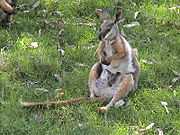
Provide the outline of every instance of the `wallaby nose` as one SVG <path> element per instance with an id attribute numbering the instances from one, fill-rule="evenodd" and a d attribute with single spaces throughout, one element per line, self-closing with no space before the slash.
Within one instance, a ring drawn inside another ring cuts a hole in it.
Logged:
<path id="1" fill-rule="evenodd" d="M 101 34 L 100 32 L 98 36 L 99 40 L 102 40 L 103 39 Z"/>
<path id="2" fill-rule="evenodd" d="M 107 35 L 103 32 L 99 32 L 99 35 L 98 36 L 99 40 L 103 40 L 103 38 Z"/>

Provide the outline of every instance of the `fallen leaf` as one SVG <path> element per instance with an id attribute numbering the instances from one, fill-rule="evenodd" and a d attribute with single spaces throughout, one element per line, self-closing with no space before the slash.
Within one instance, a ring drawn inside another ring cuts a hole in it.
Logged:
<path id="1" fill-rule="evenodd" d="M 131 22 L 130 24 L 123 25 L 123 27 L 128 28 L 137 27 L 135 26 L 140 26 L 140 23 L 136 21 L 135 22 Z"/>
<path id="2" fill-rule="evenodd" d="M 176 82 L 180 81 L 180 73 L 174 70 L 172 70 L 172 71 L 176 77 L 172 79 L 171 84 L 169 86 L 170 89 L 174 87 L 176 83 Z"/>
<path id="3" fill-rule="evenodd" d="M 58 89 L 56 89 L 55 92 L 56 92 L 56 96 L 54 97 L 58 98 L 62 98 L 64 95 L 65 94 L 62 88 Z"/>
<path id="4" fill-rule="evenodd" d="M 37 88 L 34 90 L 39 91 L 44 93 L 48 93 L 49 91 L 47 89 L 43 88 Z"/>
<path id="5" fill-rule="evenodd" d="M 37 8 L 38 6 L 39 8 L 40 2 L 41 1 L 36 1 L 32 6 L 31 10 L 33 10 Z"/>
<path id="6" fill-rule="evenodd" d="M 150 61 L 144 59 L 141 61 L 145 64 L 152 65 L 155 64 L 151 61 Z"/>
<path id="7" fill-rule="evenodd" d="M 139 128 L 139 132 L 144 132 L 154 127 L 155 123 L 153 123 L 149 124 L 147 127 L 140 129 Z"/>
<path id="8" fill-rule="evenodd" d="M 37 48 L 38 48 L 39 44 L 38 46 L 38 42 L 32 42 L 29 47 L 34 49 Z"/>
<path id="9" fill-rule="evenodd" d="M 89 46 L 85 46 L 82 48 L 87 49 L 92 49 L 96 47 L 95 45 L 91 45 Z"/>
<path id="10" fill-rule="evenodd" d="M 62 13 L 59 11 L 55 11 L 51 13 L 53 14 L 51 15 L 56 16 L 62 16 Z"/>
<path id="11" fill-rule="evenodd" d="M 39 123 L 41 123 L 43 121 L 43 117 L 42 113 L 38 112 L 39 113 L 33 114 L 34 120 L 38 122 Z"/>
<path id="12" fill-rule="evenodd" d="M 180 9 L 180 5 L 175 6 L 171 7 L 170 6 L 169 10 L 173 10 Z"/>
<path id="13" fill-rule="evenodd" d="M 79 127 L 83 127 L 83 124 L 79 123 L 78 125 Z"/>
<path id="14" fill-rule="evenodd" d="M 88 65 L 81 63 L 76 63 L 77 66 L 82 67 L 88 67 Z"/>
<path id="15" fill-rule="evenodd" d="M 30 11 L 28 10 L 24 10 L 23 13 L 30 13 Z"/>
<path id="16" fill-rule="evenodd" d="M 59 74 L 54 74 L 54 78 L 58 81 L 61 82 L 62 80 L 62 76 L 61 78 Z"/>
<path id="17" fill-rule="evenodd" d="M 152 123 L 145 128 L 147 130 L 148 130 L 152 128 L 154 128 L 152 127 L 156 124 L 154 123 Z"/>
<path id="18" fill-rule="evenodd" d="M 58 53 L 59 51 L 63 57 L 65 55 L 65 51 L 62 49 L 58 49 Z"/>
<path id="19" fill-rule="evenodd" d="M 175 74 L 173 75 L 175 75 L 179 77 L 180 77 L 180 73 L 174 70 L 171 71 Z"/>
<path id="20" fill-rule="evenodd" d="M 158 135 L 164 135 L 163 130 L 159 128 L 156 130 L 158 131 Z"/>
<path id="21" fill-rule="evenodd" d="M 173 77 L 172 83 L 175 83 L 180 80 L 180 77 L 175 77 L 174 79 Z"/>
<path id="22" fill-rule="evenodd" d="M 134 18 L 135 19 L 137 19 L 137 15 L 138 16 L 140 12 L 138 10 L 136 13 L 135 11 Z"/>
<path id="23" fill-rule="evenodd" d="M 165 109 L 167 113 L 168 115 L 169 113 L 169 111 L 167 107 L 168 103 L 163 101 L 160 102 L 161 104 Z"/>

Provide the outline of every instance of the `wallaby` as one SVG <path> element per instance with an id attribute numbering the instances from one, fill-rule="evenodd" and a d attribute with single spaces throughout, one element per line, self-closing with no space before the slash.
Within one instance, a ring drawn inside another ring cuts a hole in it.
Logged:
<path id="1" fill-rule="evenodd" d="M 127 40 L 120 34 L 118 26 L 118 22 L 122 19 L 122 11 L 123 10 L 119 9 L 114 19 L 112 19 L 106 10 L 98 9 L 96 11 L 97 16 L 100 18 L 101 23 L 99 35 L 99 39 L 100 41 L 99 46 L 96 51 L 98 55 L 99 61 L 100 62 L 95 63 L 92 68 L 90 72 L 89 79 L 89 85 L 90 97 L 92 98 L 96 96 L 100 97 L 103 96 L 107 97 L 112 100 L 105 106 L 104 107 L 100 107 L 100 111 L 106 111 L 112 106 L 116 106 L 116 107 L 120 106 L 123 102 L 123 98 L 127 96 L 130 92 L 136 89 L 137 89 L 140 71 L 140 66 L 137 57 L 137 49 L 132 49 Z M 108 79 L 111 78 L 107 76 L 111 76 L 115 79 Z M 111 80 L 113 80 L 109 86 L 106 84 L 109 84 Z"/>
<path id="2" fill-rule="evenodd" d="M 15 8 L 16 0 L 0 0 L 0 22 L 2 26 L 6 26 L 10 23 L 11 17 L 11 15 L 15 12 Z"/>

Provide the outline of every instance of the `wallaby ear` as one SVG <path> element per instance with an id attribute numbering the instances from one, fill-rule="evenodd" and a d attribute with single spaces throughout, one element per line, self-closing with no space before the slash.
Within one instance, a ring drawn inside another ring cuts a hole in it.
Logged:
<path id="1" fill-rule="evenodd" d="M 103 10 L 101 9 L 96 9 L 96 11 L 95 11 L 97 16 L 100 17 L 102 16 L 103 12 Z"/>
<path id="2" fill-rule="evenodd" d="M 96 14 L 99 18 L 101 21 L 108 19 L 110 19 L 111 18 L 107 11 L 102 9 L 96 9 Z"/>
<path id="3" fill-rule="evenodd" d="M 118 23 L 122 18 L 122 9 L 120 8 L 118 8 L 117 11 L 115 18 L 114 23 Z"/>

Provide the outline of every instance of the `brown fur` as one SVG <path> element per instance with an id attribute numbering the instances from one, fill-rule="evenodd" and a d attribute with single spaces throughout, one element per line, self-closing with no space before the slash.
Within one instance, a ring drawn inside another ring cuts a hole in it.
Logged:
<path id="1" fill-rule="evenodd" d="M 6 26 L 4 27 L 10 26 L 12 18 L 12 14 L 16 13 L 15 12 L 15 8 L 16 0 L 0 0 L 0 25 L 2 26 Z"/>
<path id="2" fill-rule="evenodd" d="M 14 10 L 12 6 L 7 2 L 9 1 L 4 0 L 0 0 L 0 8 L 4 11 L 8 13 L 12 13 Z"/>
<path id="3" fill-rule="evenodd" d="M 123 39 L 118 38 L 120 39 L 115 40 L 115 42 L 111 45 L 112 47 L 115 51 L 115 52 L 112 56 L 108 57 L 107 56 L 106 54 L 105 56 L 104 49 L 105 47 L 104 42 L 100 42 L 100 43 L 96 51 L 98 58 L 100 61 L 104 61 L 104 63 L 108 63 L 109 64 L 111 63 L 113 65 L 117 62 L 116 60 L 120 59 L 125 56 L 127 56 L 125 55 L 129 52 L 126 52 L 123 41 L 121 40 Z"/>

